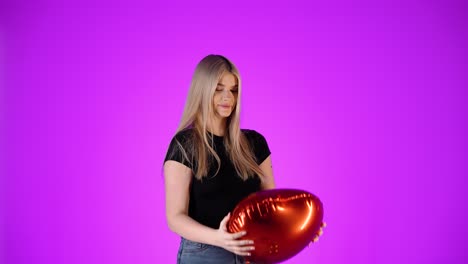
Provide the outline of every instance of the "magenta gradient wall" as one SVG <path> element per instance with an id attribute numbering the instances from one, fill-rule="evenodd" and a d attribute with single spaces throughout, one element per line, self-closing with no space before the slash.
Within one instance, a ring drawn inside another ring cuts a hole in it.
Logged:
<path id="1" fill-rule="evenodd" d="M 225 55 L 237 65 L 243 78 L 242 127 L 256 129 L 267 138 L 271 150 L 277 186 L 281 188 L 302 188 L 318 195 L 324 204 L 327 227 L 319 242 L 307 248 L 286 263 L 467 263 L 467 159 L 467 1 L 289 1 L 274 3 L 270 1 L 173 1 L 169 2 L 99 1 L 18 1 L 0 3 L 0 55 L 2 141 L 1 214 L 1 263 L 20 264 L 175 263 L 179 238 L 168 230 L 164 214 L 163 157 L 180 119 L 194 68 L 203 57 L 212 53 Z"/>

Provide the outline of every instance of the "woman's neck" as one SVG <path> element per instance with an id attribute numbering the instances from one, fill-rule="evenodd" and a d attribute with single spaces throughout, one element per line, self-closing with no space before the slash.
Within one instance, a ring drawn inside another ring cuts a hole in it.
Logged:
<path id="1" fill-rule="evenodd" d="M 215 135 L 220 136 L 224 136 L 224 135 L 226 131 L 226 119 L 222 119 L 224 120 L 212 120 L 212 122 L 209 122 L 207 127 L 208 131 Z"/>

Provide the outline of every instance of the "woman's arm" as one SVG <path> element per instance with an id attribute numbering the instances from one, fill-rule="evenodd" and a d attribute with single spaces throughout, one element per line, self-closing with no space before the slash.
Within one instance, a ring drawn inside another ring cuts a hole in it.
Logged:
<path id="1" fill-rule="evenodd" d="M 209 244 L 214 244 L 213 238 L 216 230 L 200 224 L 188 216 L 189 196 L 189 190 L 192 174 L 191 169 L 178 162 L 169 160 L 165 162 L 164 167 L 165 183 L 166 205 L 166 216 L 169 228 L 172 231 L 187 239 L 197 242 Z"/>
<path id="2" fill-rule="evenodd" d="M 228 233 L 226 226 L 229 218 L 229 215 L 224 218 L 220 224 L 220 229 L 215 229 L 202 225 L 188 216 L 190 185 L 192 174 L 191 169 L 176 161 L 167 160 L 164 165 L 166 204 L 166 217 L 170 230 L 189 240 L 201 243 L 218 246 L 235 253 L 239 255 L 249 255 L 248 251 L 252 250 L 253 241 L 247 240 L 236 240 L 246 234 L 244 232 L 234 233 Z"/>
<path id="3" fill-rule="evenodd" d="M 273 189 L 275 188 L 275 184 L 273 174 L 272 164 L 271 160 L 271 156 L 270 154 L 260 165 L 260 169 L 262 170 L 263 174 L 261 186 L 262 191 L 263 190 Z"/>

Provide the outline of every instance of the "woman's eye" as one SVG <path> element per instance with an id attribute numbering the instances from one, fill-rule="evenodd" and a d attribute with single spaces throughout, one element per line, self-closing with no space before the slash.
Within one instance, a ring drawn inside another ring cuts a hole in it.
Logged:
<path id="1" fill-rule="evenodd" d="M 219 92 L 223 91 L 223 88 L 216 88 L 215 92 L 216 91 Z M 238 89 L 234 90 L 230 90 L 230 92 L 234 93 L 238 93 Z"/>

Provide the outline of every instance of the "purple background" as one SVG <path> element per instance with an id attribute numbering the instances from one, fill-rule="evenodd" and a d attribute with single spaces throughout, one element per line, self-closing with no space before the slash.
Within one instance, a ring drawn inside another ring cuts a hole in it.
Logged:
<path id="1" fill-rule="evenodd" d="M 199 60 L 211 53 L 225 55 L 237 65 L 243 78 L 242 127 L 256 129 L 267 138 L 271 150 L 277 187 L 306 189 L 318 195 L 324 204 L 327 227 L 319 242 L 304 250 L 286 263 L 467 263 L 466 191 L 467 161 L 467 1 L 388 1 L 378 4 L 373 1 L 289 1 L 273 4 L 269 1 L 218 1 L 186 3 L 179 1 L 164 3 L 121 1 L 89 2 L 77 4 L 42 0 L 0 2 L 0 79 L 1 91 L 2 155 L 1 199 L 3 210 L 0 263 L 94 264 L 101 263 L 175 263 L 179 238 L 167 228 L 164 212 L 162 162 L 169 142 L 179 122 L 194 69 Z"/>

